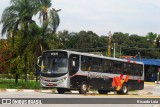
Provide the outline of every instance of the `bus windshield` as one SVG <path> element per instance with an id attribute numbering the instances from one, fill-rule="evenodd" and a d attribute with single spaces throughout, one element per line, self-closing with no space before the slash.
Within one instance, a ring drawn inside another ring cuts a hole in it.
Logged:
<path id="1" fill-rule="evenodd" d="M 48 73 L 67 73 L 68 69 L 67 60 L 67 58 L 53 57 L 42 57 L 41 60 L 41 72 Z"/>

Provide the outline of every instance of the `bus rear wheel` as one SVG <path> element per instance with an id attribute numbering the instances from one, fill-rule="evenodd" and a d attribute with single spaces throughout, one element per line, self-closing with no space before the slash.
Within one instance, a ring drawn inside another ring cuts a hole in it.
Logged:
<path id="1" fill-rule="evenodd" d="M 81 84 L 79 91 L 79 94 L 86 94 L 88 91 L 88 86 L 87 82 L 83 81 Z"/>
<path id="2" fill-rule="evenodd" d="M 128 94 L 128 86 L 125 82 L 122 86 L 121 90 L 116 92 L 118 93 L 116 94 L 124 94 L 122 95 Z"/>
<path id="3" fill-rule="evenodd" d="M 57 88 L 58 93 L 60 94 L 64 94 L 66 90 L 63 88 Z"/>
<path id="4" fill-rule="evenodd" d="M 98 90 L 98 93 L 101 94 L 108 94 L 109 91 L 107 90 Z"/>

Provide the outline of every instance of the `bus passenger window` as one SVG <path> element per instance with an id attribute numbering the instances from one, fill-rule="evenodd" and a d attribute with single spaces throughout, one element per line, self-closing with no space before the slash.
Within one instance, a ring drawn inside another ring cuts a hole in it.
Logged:
<path id="1" fill-rule="evenodd" d="M 88 69 L 86 70 L 91 71 L 91 66 L 88 66 Z"/>
<path id="2" fill-rule="evenodd" d="M 92 70 L 91 63 L 91 58 L 87 56 L 81 56 L 81 70 L 84 71 L 91 71 Z"/>
<path id="3" fill-rule="evenodd" d="M 131 65 L 128 63 L 124 63 L 123 66 L 123 74 L 126 75 L 131 75 Z"/>
<path id="4" fill-rule="evenodd" d="M 142 76 L 142 74 L 143 70 L 141 65 L 136 65 L 136 69 L 135 76 Z"/>
<path id="5" fill-rule="evenodd" d="M 103 63 L 104 65 L 103 70 L 104 68 L 103 72 L 108 73 L 112 73 L 113 68 L 112 63 L 112 61 L 108 60 L 104 60 Z"/>
<path id="6" fill-rule="evenodd" d="M 131 75 L 138 76 L 139 69 L 137 65 L 134 65 L 133 68 L 133 74 Z"/>
<path id="7" fill-rule="evenodd" d="M 92 71 L 97 72 L 102 72 L 102 60 L 97 58 L 92 58 Z"/>
<path id="8" fill-rule="evenodd" d="M 141 65 L 139 65 L 139 74 L 140 72 L 139 76 L 142 76 L 143 74 L 143 66 Z"/>
<path id="9" fill-rule="evenodd" d="M 113 73 L 116 74 L 121 74 L 122 72 L 122 63 L 117 61 L 114 61 L 113 64 Z"/>

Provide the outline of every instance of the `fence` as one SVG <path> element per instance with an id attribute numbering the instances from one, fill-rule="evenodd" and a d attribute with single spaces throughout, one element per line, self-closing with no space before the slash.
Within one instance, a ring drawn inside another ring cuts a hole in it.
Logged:
<path id="1" fill-rule="evenodd" d="M 15 74 L 0 74 L 0 80 L 11 79 L 15 79 Z M 27 75 L 27 80 L 30 80 L 28 81 L 33 80 L 31 81 L 36 80 L 36 76 L 32 73 L 28 74 Z M 22 79 L 22 80 L 26 77 L 22 74 L 18 76 L 20 77 L 17 79 Z M 38 80 L 39 80 L 39 78 L 41 77 L 37 76 Z"/>

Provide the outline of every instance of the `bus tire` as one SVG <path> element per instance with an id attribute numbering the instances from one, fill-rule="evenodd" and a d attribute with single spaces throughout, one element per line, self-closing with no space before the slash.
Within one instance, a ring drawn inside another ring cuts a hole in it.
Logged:
<path id="1" fill-rule="evenodd" d="M 64 94 L 65 93 L 65 89 L 63 88 L 57 88 L 57 92 L 60 94 Z"/>
<path id="2" fill-rule="evenodd" d="M 121 91 L 117 91 L 117 94 L 122 94 L 123 95 L 128 94 L 128 86 L 125 82 L 122 86 L 123 87 L 119 90 Z"/>
<path id="3" fill-rule="evenodd" d="M 79 93 L 80 94 L 86 94 L 88 91 L 88 86 L 87 82 L 83 81 L 80 86 Z"/>
<path id="4" fill-rule="evenodd" d="M 98 90 L 98 93 L 101 94 L 108 94 L 109 91 L 107 90 Z"/>

